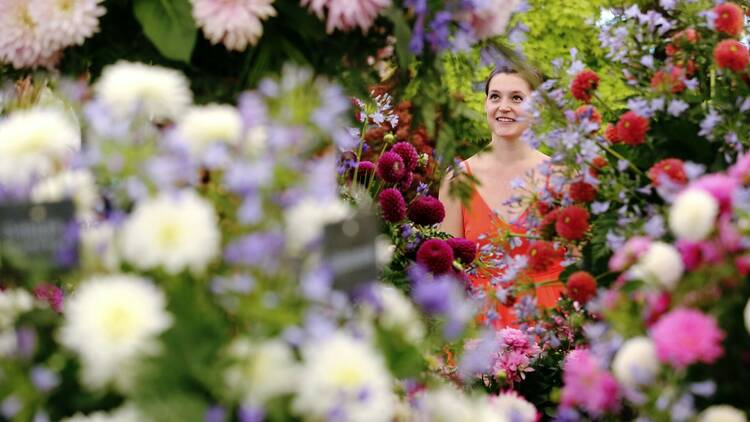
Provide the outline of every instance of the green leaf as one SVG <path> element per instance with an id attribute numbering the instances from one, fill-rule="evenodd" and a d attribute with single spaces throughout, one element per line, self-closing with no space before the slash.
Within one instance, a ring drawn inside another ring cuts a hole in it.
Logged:
<path id="1" fill-rule="evenodd" d="M 167 58 L 189 63 L 196 41 L 197 28 L 191 14 L 191 6 L 188 0 L 134 0 L 133 7 L 134 14 L 141 25 L 145 34 L 161 53 Z"/>
<path id="2" fill-rule="evenodd" d="M 412 53 L 409 46 L 412 36 L 411 31 L 404 17 L 403 12 L 394 6 L 387 11 L 386 16 L 391 20 L 394 25 L 394 32 L 396 36 L 396 52 L 399 63 L 399 68 L 403 70 L 408 69 L 413 57 Z"/>

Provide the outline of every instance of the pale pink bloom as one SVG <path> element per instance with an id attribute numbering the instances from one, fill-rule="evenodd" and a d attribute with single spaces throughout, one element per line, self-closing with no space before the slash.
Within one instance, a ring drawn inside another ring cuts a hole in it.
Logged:
<path id="1" fill-rule="evenodd" d="M 734 165 L 728 170 L 728 174 L 739 182 L 745 184 L 750 182 L 750 152 L 739 157 Z"/>
<path id="2" fill-rule="evenodd" d="M 668 363 L 677 368 L 683 368 L 694 363 L 700 362 L 710 364 L 717 360 L 723 354 L 722 343 L 724 335 L 714 318 L 694 309 L 678 308 L 664 315 L 652 328 L 650 335 L 655 344 L 657 356 L 663 362 Z"/>
<path id="3" fill-rule="evenodd" d="M 612 410 L 616 410 L 619 405 L 620 392 L 617 383 L 611 373 L 601 367 L 601 363 L 587 349 L 577 349 L 572 351 L 566 356 L 563 366 L 563 387 L 561 401 L 562 407 L 579 407 L 585 410 L 595 417 Z"/>
<path id="4" fill-rule="evenodd" d="M 638 260 L 643 254 L 647 252 L 651 244 L 651 240 L 647 237 L 637 236 L 628 240 L 623 247 L 618 249 L 610 259 L 609 264 L 610 271 L 623 271 Z"/>
<path id="5" fill-rule="evenodd" d="M 75 45 L 82 45 L 85 39 L 91 36 L 99 30 L 99 18 L 105 14 L 106 10 L 101 4 L 102 0 L 30 0 L 29 10 L 31 17 L 38 23 L 42 38 L 53 48 L 60 49 Z"/>
<path id="6" fill-rule="evenodd" d="M 382 10 L 391 5 L 391 0 L 301 0 L 302 6 L 307 6 L 322 20 L 327 14 L 326 23 L 326 32 L 331 33 L 336 29 L 346 32 L 350 31 L 357 27 L 361 28 L 362 32 L 366 33 Z"/>
<path id="7" fill-rule="evenodd" d="M 30 9 L 31 0 L 0 0 L 0 62 L 9 63 L 15 68 L 34 67 L 49 63 L 57 53 L 58 48 L 47 43 L 42 30 L 39 26 L 39 21 L 32 16 Z"/>
<path id="8" fill-rule="evenodd" d="M 732 204 L 732 198 L 734 191 L 738 186 L 738 182 L 736 179 L 724 174 L 716 173 L 703 176 L 691 183 L 687 188 L 695 188 L 702 189 L 712 195 L 719 203 L 721 212 L 726 213 L 731 212 Z"/>
<path id="9" fill-rule="evenodd" d="M 275 0 L 191 0 L 193 8 L 192 13 L 194 18 L 206 37 L 214 44 L 223 43 L 228 50 L 243 51 L 249 46 L 256 45 L 263 33 L 263 26 L 262 21 L 276 15 L 276 11 L 271 4 Z"/>
<path id="10" fill-rule="evenodd" d="M 469 21 L 477 38 L 482 39 L 500 35 L 504 33 L 511 16 L 520 3 L 520 0 L 487 0 L 475 3 L 474 9 L 469 17 Z"/>

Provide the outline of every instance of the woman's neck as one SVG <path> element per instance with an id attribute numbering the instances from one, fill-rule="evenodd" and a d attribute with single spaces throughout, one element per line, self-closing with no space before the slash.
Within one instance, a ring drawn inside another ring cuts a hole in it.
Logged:
<path id="1" fill-rule="evenodd" d="M 509 163 L 507 164 L 517 163 L 531 159 L 534 155 L 535 150 L 522 140 L 518 138 L 514 139 L 506 139 L 493 136 L 490 145 L 491 150 L 489 153 L 493 157 L 493 161 L 500 163 Z"/>

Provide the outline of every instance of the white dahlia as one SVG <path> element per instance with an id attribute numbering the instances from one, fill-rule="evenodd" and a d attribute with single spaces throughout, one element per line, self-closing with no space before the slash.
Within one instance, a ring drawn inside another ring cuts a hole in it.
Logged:
<path id="1" fill-rule="evenodd" d="M 698 422 L 747 422 L 746 414 L 740 410 L 729 405 L 713 405 L 704 410 L 698 417 Z"/>
<path id="2" fill-rule="evenodd" d="M 172 319 L 166 310 L 166 298 L 162 291 L 144 278 L 124 274 L 93 277 L 83 282 L 66 301 L 64 311 L 64 322 L 58 334 L 60 343 L 78 354 L 82 363 L 82 382 L 94 390 L 112 383 L 122 390 L 127 390 L 132 380 L 131 375 L 140 358 L 158 352 L 158 336 L 171 325 Z"/>
<path id="3" fill-rule="evenodd" d="M 175 120 L 184 113 L 192 102 L 192 95 L 187 78 L 179 71 L 162 67 L 123 61 L 106 67 L 94 87 L 96 95 L 109 110 L 117 117 L 127 117 L 138 111 L 145 113 L 148 117 L 157 120 L 162 120 L 166 119 Z"/>
<path id="4" fill-rule="evenodd" d="M 332 334 L 329 338 L 306 345 L 303 351 L 304 365 L 299 378 L 304 381 L 297 384 L 296 396 L 293 402 L 293 408 L 296 413 L 312 420 L 324 420 L 335 414 L 340 420 L 357 422 L 372 421 L 391 421 L 395 411 L 396 398 L 392 391 L 392 381 L 381 356 L 368 344 L 340 332 Z"/>
<path id="5" fill-rule="evenodd" d="M 224 373 L 225 382 L 230 391 L 236 395 L 242 402 L 256 406 L 264 406 L 267 401 L 279 396 L 292 393 L 298 383 L 299 366 L 290 347 L 282 341 L 276 340 L 271 340 L 260 343 L 254 343 L 248 339 L 243 338 L 234 341 L 229 347 L 228 354 L 234 363 Z"/>
<path id="6" fill-rule="evenodd" d="M 58 170 L 62 168 L 66 160 L 70 158 L 81 146 L 80 130 L 60 111 L 52 109 L 33 109 L 15 112 L 0 122 L 0 184 L 17 185 L 27 186 L 34 178 L 41 178 L 53 175 Z"/>
<path id="7" fill-rule="evenodd" d="M 99 18 L 106 13 L 105 7 L 101 6 L 102 0 L 29 0 L 29 8 L 30 16 L 38 23 L 41 35 L 47 43 L 59 49 L 74 45 L 82 45 L 85 39 L 91 36 L 99 30 Z"/>
<path id="8" fill-rule="evenodd" d="M 228 50 L 243 51 L 249 46 L 256 45 L 263 33 L 263 25 L 262 21 L 276 15 L 276 10 L 272 7 L 273 0 L 190 0 L 193 7 L 192 13 L 195 20 L 206 36 L 213 44 L 223 43 Z"/>
<path id="9" fill-rule="evenodd" d="M 629 388 L 635 388 L 650 383 L 658 372 L 660 365 L 653 341 L 647 337 L 640 336 L 629 339 L 620 347 L 615 356 L 612 363 L 612 367 L 613 373 L 618 382 Z"/>
<path id="10" fill-rule="evenodd" d="M 360 0 L 356 1 L 348 0 L 301 0 L 302 6 L 308 6 L 322 21 L 327 15 L 326 22 L 326 32 L 331 33 L 336 29 L 346 32 L 350 31 L 357 27 L 361 29 L 363 33 L 366 33 L 372 25 L 377 17 L 383 10 L 391 5 L 391 0 Z"/>
<path id="11" fill-rule="evenodd" d="M 218 142 L 233 144 L 239 144 L 242 128 L 242 121 L 239 113 L 233 106 L 212 104 L 207 106 L 196 106 L 191 108 L 179 122 L 178 127 L 178 138 L 181 142 L 185 142 L 188 149 L 193 156 L 200 157 L 211 144 Z"/>
<path id="12" fill-rule="evenodd" d="M 44 34 L 39 25 L 39 17 L 33 17 L 31 11 L 31 0 L 0 0 L 0 62 L 10 63 L 17 69 L 28 67 L 34 67 L 48 64 L 53 61 L 58 51 L 55 45 L 46 42 Z"/>
<path id="13" fill-rule="evenodd" d="M 676 199 L 670 208 L 669 217 L 669 224 L 670 228 L 677 238 L 692 241 L 700 241 L 706 239 L 713 230 L 716 224 L 716 219 L 719 212 L 719 205 L 716 199 L 709 193 L 701 189 L 690 189 L 681 193 Z"/>
<path id="14" fill-rule="evenodd" d="M 219 254 L 221 234 L 218 225 L 218 216 L 210 203 L 191 190 L 186 190 L 175 193 L 164 193 L 157 197 L 139 203 L 122 228 L 120 243 L 122 258 L 140 269 L 145 270 L 161 267 L 171 274 L 175 274 L 187 269 L 197 273 L 202 272 L 211 261 Z"/>
<path id="15" fill-rule="evenodd" d="M 639 279 L 651 284 L 659 285 L 668 289 L 673 289 L 682 277 L 684 270 L 684 264 L 681 255 L 672 245 L 662 242 L 653 242 L 647 251 L 642 255 L 637 263 L 631 268 L 630 273 L 631 277 Z"/>

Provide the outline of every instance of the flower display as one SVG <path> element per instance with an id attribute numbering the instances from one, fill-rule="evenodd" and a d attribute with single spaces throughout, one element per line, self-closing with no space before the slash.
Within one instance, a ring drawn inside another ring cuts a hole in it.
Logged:
<path id="1" fill-rule="evenodd" d="M 193 17 L 208 39 L 214 44 L 223 43 L 228 50 L 244 51 L 248 46 L 255 46 L 263 33 L 263 21 L 276 15 L 276 11 L 273 5 L 273 0 L 237 0 L 225 1 L 203 0 L 191 0 Z"/>
<path id="2" fill-rule="evenodd" d="M 714 59 L 719 67 L 728 69 L 735 72 L 740 72 L 747 68 L 750 57 L 747 47 L 735 40 L 728 39 L 720 42 L 714 50 Z"/>
<path id="3" fill-rule="evenodd" d="M 382 191 L 379 196 L 379 203 L 382 215 L 385 220 L 394 223 L 403 220 L 406 215 L 406 203 L 401 193 L 396 188 L 389 188 Z"/>
<path id="4" fill-rule="evenodd" d="M 364 34 L 368 31 L 381 11 L 391 4 L 391 0 L 365 0 L 358 2 L 351 2 L 344 0 L 302 0 L 301 5 L 307 7 L 321 19 L 326 18 L 326 32 L 331 33 L 336 29 L 347 32 L 359 27 Z"/>
<path id="5" fill-rule="evenodd" d="M 177 130 L 178 141 L 185 142 L 190 153 L 198 158 L 215 142 L 223 142 L 231 145 L 239 143 L 242 130 L 241 118 L 237 110 L 230 106 L 222 105 L 208 105 L 210 106 L 194 107 L 187 111 L 178 123 Z"/>
<path id="6" fill-rule="evenodd" d="M 712 363 L 724 353 L 721 345 L 724 335 L 713 318 L 693 309 L 675 309 L 662 317 L 652 328 L 650 336 L 654 342 L 656 353 L 660 361 L 681 368 L 699 362 Z"/>
<path id="7" fill-rule="evenodd" d="M 441 201 L 434 197 L 426 195 L 418 197 L 413 203 L 409 205 L 407 212 L 408 217 L 417 224 L 425 226 L 433 225 L 442 222 L 445 216 L 445 210 Z"/>
<path id="8" fill-rule="evenodd" d="M 555 224 L 555 229 L 559 235 L 568 240 L 578 240 L 583 238 L 589 228 L 589 214 L 587 210 L 578 206 L 573 205 L 562 209 L 557 216 Z"/>
<path id="9" fill-rule="evenodd" d="M 452 267 L 452 262 L 454 258 L 453 250 L 447 242 L 437 239 L 431 239 L 424 242 L 419 248 L 416 261 L 424 266 L 430 271 L 437 274 L 447 273 Z"/>
<path id="10" fill-rule="evenodd" d="M 657 357 L 655 346 L 653 341 L 646 337 L 635 337 L 627 340 L 617 352 L 612 363 L 612 370 L 615 377 L 621 384 L 629 388 L 636 388 L 643 385 L 647 385 L 652 382 L 660 367 L 660 363 Z"/>
<path id="11" fill-rule="evenodd" d="M 715 29 L 730 36 L 736 36 L 740 35 L 744 28 L 744 18 L 742 9 L 738 5 L 728 2 L 715 6 L 712 12 L 716 15 L 714 22 Z"/>

